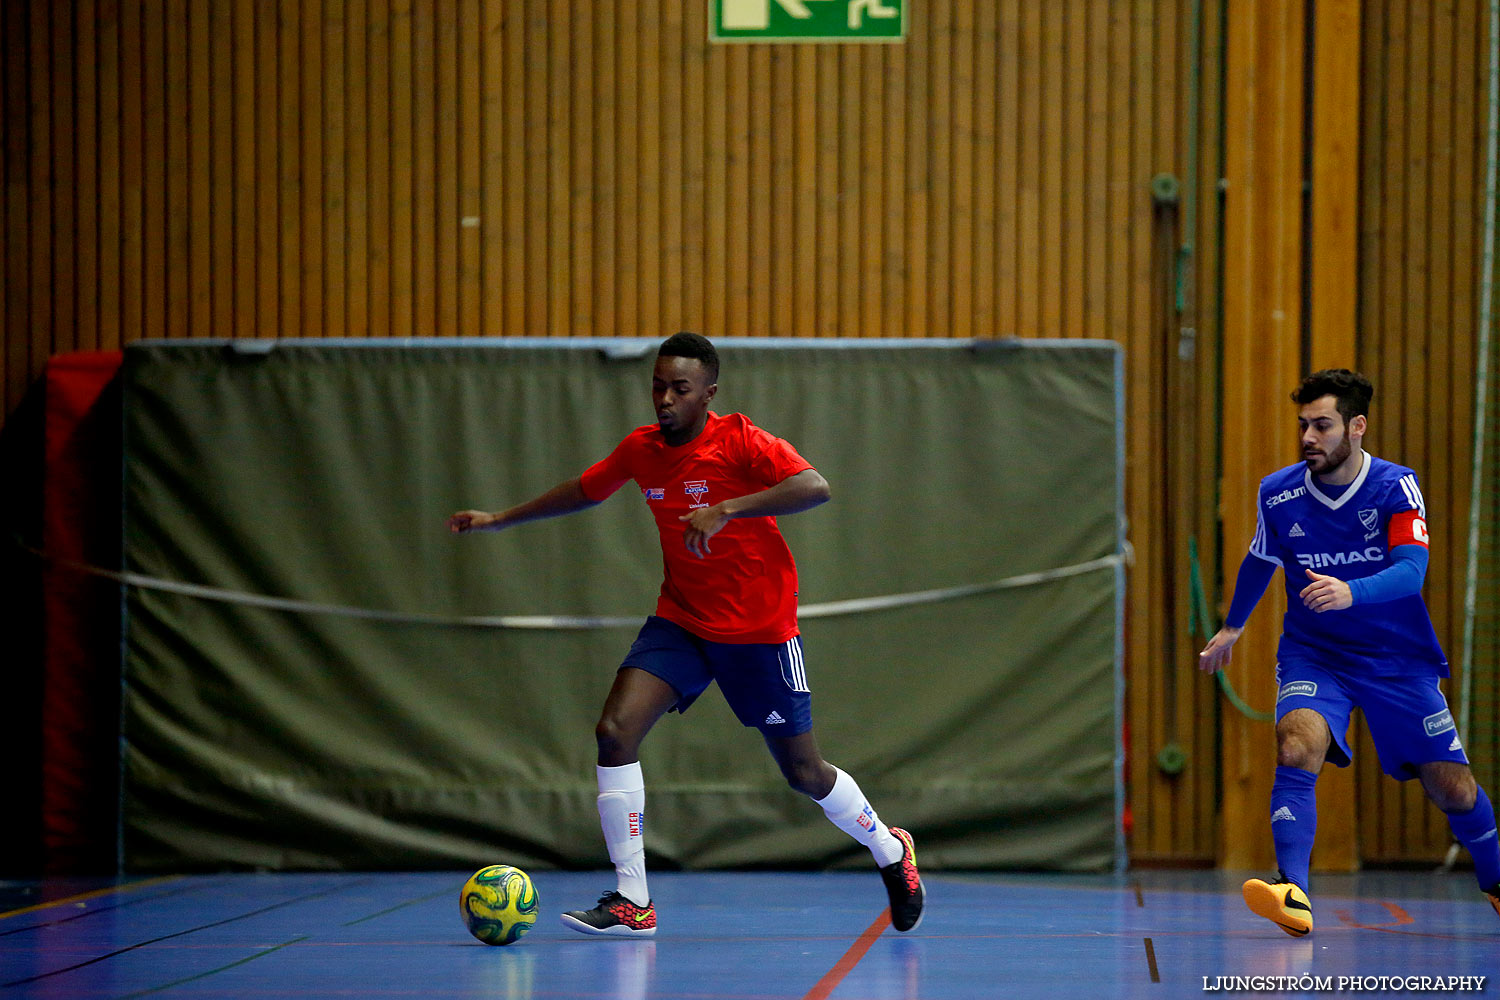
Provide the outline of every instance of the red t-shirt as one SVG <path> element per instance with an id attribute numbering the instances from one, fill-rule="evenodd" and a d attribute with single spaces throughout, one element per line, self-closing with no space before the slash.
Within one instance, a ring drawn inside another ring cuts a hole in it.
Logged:
<path id="1" fill-rule="evenodd" d="M 812 467 L 789 443 L 759 428 L 741 413 L 722 417 L 710 411 L 705 429 L 693 440 L 677 447 L 667 444 L 657 424 L 636 428 L 604 459 L 583 472 L 580 483 L 587 499 L 605 500 L 629 480 L 636 481 L 658 524 L 663 555 L 664 577 L 656 613 L 706 640 L 729 643 L 781 643 L 797 635 L 797 575 L 790 551 L 772 516 L 733 519 L 707 542 L 712 551 L 700 559 L 684 545 L 685 523 L 678 519 L 692 509 L 759 492 Z"/>

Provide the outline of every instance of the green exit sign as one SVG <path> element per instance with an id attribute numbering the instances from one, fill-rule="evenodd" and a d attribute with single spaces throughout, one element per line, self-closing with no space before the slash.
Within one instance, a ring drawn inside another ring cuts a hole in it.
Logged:
<path id="1" fill-rule="evenodd" d="M 721 42 L 901 42 L 905 37 L 907 0 L 710 0 L 710 41 Z"/>

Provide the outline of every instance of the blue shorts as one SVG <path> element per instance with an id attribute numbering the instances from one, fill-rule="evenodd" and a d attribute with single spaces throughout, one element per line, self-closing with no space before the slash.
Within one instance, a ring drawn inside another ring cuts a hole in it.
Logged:
<path id="1" fill-rule="evenodd" d="M 1277 721 L 1296 708 L 1313 709 L 1327 721 L 1333 740 L 1326 759 L 1342 768 L 1353 761 L 1347 735 L 1352 708 L 1359 707 L 1364 714 L 1383 772 L 1400 781 L 1416 777 L 1418 765 L 1436 761 L 1468 762 L 1436 675 L 1403 675 L 1374 677 L 1328 670 L 1300 658 L 1285 660 L 1277 665 Z"/>
<path id="2" fill-rule="evenodd" d="M 801 636 L 775 644 L 731 644 L 704 640 L 665 618 L 650 616 L 620 666 L 645 670 L 672 686 L 680 698 L 673 708 L 681 714 L 716 680 L 729 706 L 744 726 L 757 728 L 768 737 L 791 737 L 811 730 L 811 696 L 803 661 Z"/>

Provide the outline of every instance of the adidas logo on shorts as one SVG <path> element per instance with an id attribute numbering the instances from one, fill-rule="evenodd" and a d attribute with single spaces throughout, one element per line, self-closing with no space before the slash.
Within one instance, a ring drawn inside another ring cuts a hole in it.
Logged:
<path id="1" fill-rule="evenodd" d="M 767 717 L 763 724 L 768 725 L 782 724 L 786 721 L 777 711 L 773 710 Z"/>
<path id="2" fill-rule="evenodd" d="M 1450 751 L 1456 751 L 1461 749 L 1461 741 L 1456 733 L 1454 737 L 1447 749 Z"/>

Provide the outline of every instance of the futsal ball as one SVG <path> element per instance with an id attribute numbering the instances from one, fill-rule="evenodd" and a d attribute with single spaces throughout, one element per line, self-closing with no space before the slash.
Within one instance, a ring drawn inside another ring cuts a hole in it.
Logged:
<path id="1" fill-rule="evenodd" d="M 469 878 L 463 887 L 461 895 L 461 915 L 468 930 L 478 940 L 491 945 L 508 945 L 514 943 L 532 929 L 539 911 L 539 896 L 529 876 L 519 869 L 506 865 L 492 865 L 482 869 Z"/>

